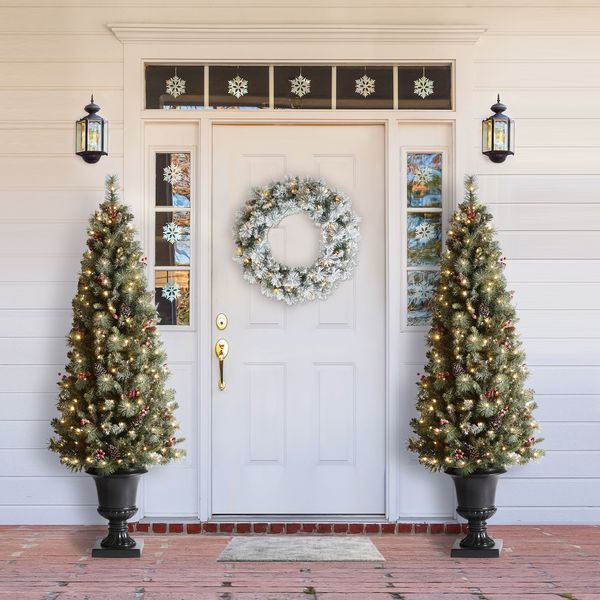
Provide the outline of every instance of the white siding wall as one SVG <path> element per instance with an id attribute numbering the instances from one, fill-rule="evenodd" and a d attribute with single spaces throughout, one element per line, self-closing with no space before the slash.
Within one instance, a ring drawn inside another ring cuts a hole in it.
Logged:
<path id="1" fill-rule="evenodd" d="M 588 1 L 575 8 L 568 3 L 527 0 L 497 9 L 484 0 L 467 9 L 461 0 L 415 2 L 374 0 L 305 0 L 302 5 L 282 0 L 267 0 L 258 7 L 242 0 L 220 2 L 129 0 L 90 7 L 82 0 L 5 0 L 0 3 L 0 319 L 0 522 L 89 522 L 96 519 L 94 494 L 87 476 L 70 476 L 45 449 L 54 408 L 57 374 L 65 364 L 64 336 L 70 324 L 70 305 L 84 243 L 86 218 L 101 199 L 104 174 L 123 172 L 123 48 L 104 25 L 119 22 L 184 23 L 394 23 L 479 24 L 489 28 L 475 49 L 471 146 L 457 150 L 470 158 L 465 162 L 480 178 L 482 199 L 492 206 L 509 262 L 508 275 L 515 292 L 544 434 L 547 457 L 542 463 L 510 471 L 500 486 L 498 521 L 597 521 L 600 515 L 600 117 L 600 2 Z M 496 166 L 479 154 L 479 124 L 499 90 L 517 124 L 517 157 Z M 91 167 L 73 155 L 73 121 L 80 116 L 92 90 L 111 126 L 110 157 Z M 436 507 L 452 504 L 435 502 L 428 514 L 415 514 L 409 503 L 416 490 L 400 493 L 400 514 L 417 517 L 436 516 Z M 415 474 L 415 481 L 423 481 L 422 496 L 430 496 L 439 484 Z M 141 215 L 143 199 L 127 197 L 127 201 Z M 413 386 L 402 397 L 412 403 Z M 422 507 L 432 498 L 419 498 Z"/>

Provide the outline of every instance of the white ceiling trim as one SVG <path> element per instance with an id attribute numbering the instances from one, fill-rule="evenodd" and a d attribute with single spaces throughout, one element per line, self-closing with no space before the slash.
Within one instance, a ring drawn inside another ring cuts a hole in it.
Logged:
<path id="1" fill-rule="evenodd" d="M 106 25 L 120 41 L 126 43 L 204 43 L 225 42 L 229 44 L 268 43 L 280 43 L 284 42 L 322 44 L 342 42 L 356 44 L 475 44 L 486 31 L 487 27 L 466 25 L 339 25 L 335 26 L 325 25 L 172 25 L 124 23 Z"/>

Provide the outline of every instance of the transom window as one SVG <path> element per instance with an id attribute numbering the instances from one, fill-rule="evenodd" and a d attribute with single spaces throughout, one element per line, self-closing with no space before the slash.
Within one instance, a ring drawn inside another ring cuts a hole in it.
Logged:
<path id="1" fill-rule="evenodd" d="M 342 110 L 346 109 L 417 110 L 452 110 L 452 63 L 422 64 L 352 65 L 150 65 L 145 66 L 146 109 L 180 110 L 231 109 L 257 110 L 262 109 L 315 109 Z"/>

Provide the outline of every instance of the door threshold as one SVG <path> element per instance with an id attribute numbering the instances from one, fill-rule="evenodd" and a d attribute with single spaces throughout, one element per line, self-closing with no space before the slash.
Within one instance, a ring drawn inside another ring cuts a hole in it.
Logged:
<path id="1" fill-rule="evenodd" d="M 383 514 L 369 514 L 365 515 L 353 514 L 279 514 L 214 514 L 209 518 L 209 522 L 272 522 L 317 523 L 321 522 L 328 523 L 376 523 L 387 522 L 387 517 Z"/>

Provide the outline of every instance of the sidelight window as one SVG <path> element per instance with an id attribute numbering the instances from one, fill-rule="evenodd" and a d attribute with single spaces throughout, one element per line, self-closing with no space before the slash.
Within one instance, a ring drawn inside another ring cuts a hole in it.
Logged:
<path id="1" fill-rule="evenodd" d="M 430 303 L 436 289 L 439 271 L 439 261 L 442 249 L 442 242 L 444 186 L 444 153 L 439 151 L 428 152 L 410 151 L 405 154 L 403 162 L 405 170 L 406 194 L 405 208 L 406 212 L 406 325 L 411 327 L 428 325 L 431 316 Z"/>
<path id="2" fill-rule="evenodd" d="M 156 179 L 155 192 L 154 262 L 154 294 L 161 325 L 190 325 L 190 274 L 191 252 L 191 155 L 187 152 L 168 152 L 155 154 Z"/>

